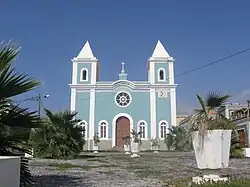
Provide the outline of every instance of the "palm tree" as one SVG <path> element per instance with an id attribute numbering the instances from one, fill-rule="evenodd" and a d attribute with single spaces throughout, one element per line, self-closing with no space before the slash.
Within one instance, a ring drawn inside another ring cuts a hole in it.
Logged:
<path id="1" fill-rule="evenodd" d="M 210 130 L 216 128 L 226 128 L 220 125 L 227 125 L 229 124 L 225 123 L 226 118 L 221 115 L 217 114 L 216 115 L 216 110 L 226 104 L 230 97 L 229 95 L 222 95 L 216 92 L 210 92 L 205 100 L 203 99 L 197 94 L 197 97 L 200 105 L 200 109 L 195 110 L 195 114 L 191 116 L 187 119 L 192 125 L 192 130 L 199 130 L 200 134 L 204 134 L 205 130 Z"/>
<path id="2" fill-rule="evenodd" d="M 179 126 L 173 126 L 170 128 L 168 128 L 169 132 L 166 136 L 165 140 L 164 140 L 168 148 L 168 149 L 181 150 L 185 148 L 185 147 L 189 142 L 188 135 L 186 131 L 183 127 Z"/>
<path id="3" fill-rule="evenodd" d="M 46 115 L 48 117 L 44 119 L 43 123 L 42 128 L 36 129 L 31 135 L 31 141 L 34 148 L 34 152 L 36 156 L 43 158 L 70 158 L 74 157 L 78 155 L 82 149 L 84 144 L 83 133 L 84 133 L 82 128 L 79 124 L 80 120 L 76 118 L 77 112 L 72 112 L 68 110 L 52 114 L 54 113 L 45 108 Z"/>
<path id="4" fill-rule="evenodd" d="M 20 95 L 36 88 L 40 83 L 37 81 L 31 78 L 26 74 L 22 73 L 15 73 L 15 69 L 12 65 L 13 62 L 19 54 L 20 50 L 15 43 L 8 42 L 7 44 L 3 43 L 0 44 L 0 156 L 14 156 L 26 153 L 31 154 L 28 148 L 29 146 L 28 142 L 30 129 L 39 127 L 40 123 L 40 119 L 35 113 L 37 112 L 29 112 L 27 108 L 21 108 L 18 106 L 13 104 L 13 97 Z M 28 167 L 28 160 L 22 156 L 21 159 L 21 169 L 20 186 L 25 186 L 32 181 L 32 177 L 30 171 Z"/>

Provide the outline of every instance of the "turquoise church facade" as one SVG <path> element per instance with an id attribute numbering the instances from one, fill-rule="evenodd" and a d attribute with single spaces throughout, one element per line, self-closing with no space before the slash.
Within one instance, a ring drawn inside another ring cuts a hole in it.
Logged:
<path id="1" fill-rule="evenodd" d="M 124 144 L 124 137 L 129 136 L 133 128 L 137 132 L 142 132 L 141 136 L 142 140 L 141 150 L 147 150 L 151 148 L 151 139 L 156 137 L 161 140 L 161 144 L 160 149 L 166 149 L 164 142 L 164 138 L 167 133 L 169 127 L 176 125 L 176 90 L 177 84 L 174 83 L 174 58 L 170 56 L 160 41 L 158 41 L 152 55 L 148 60 L 148 80 L 142 81 L 129 81 L 125 69 L 125 63 L 121 63 L 121 71 L 117 79 L 113 81 L 103 81 L 99 80 L 99 61 L 94 55 L 88 41 L 87 41 L 78 55 L 72 59 L 72 83 L 69 85 L 71 89 L 71 103 L 70 105 L 71 111 L 76 111 L 78 116 L 81 120 L 80 125 L 84 128 L 83 137 L 86 141 L 84 148 L 86 150 L 93 150 L 93 136 L 97 133 L 100 138 L 99 149 L 104 150 L 111 150 L 117 148 L 122 148 Z"/>

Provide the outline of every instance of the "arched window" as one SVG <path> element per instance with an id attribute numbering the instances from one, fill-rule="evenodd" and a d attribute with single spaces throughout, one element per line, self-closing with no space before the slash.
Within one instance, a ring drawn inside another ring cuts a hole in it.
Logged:
<path id="1" fill-rule="evenodd" d="M 82 128 L 83 132 L 82 130 L 83 139 L 87 139 L 87 122 L 84 120 L 79 123 L 79 124 Z"/>
<path id="2" fill-rule="evenodd" d="M 108 139 L 108 122 L 104 120 L 103 120 L 99 122 L 99 131 L 100 139 Z"/>
<path id="3" fill-rule="evenodd" d="M 81 70 L 81 81 L 88 81 L 88 69 L 84 68 Z"/>
<path id="4" fill-rule="evenodd" d="M 141 137 L 142 139 L 146 139 L 147 137 L 147 125 L 146 121 L 142 120 L 140 122 L 139 120 L 137 127 L 138 125 L 138 132 L 141 132 Z"/>
<path id="5" fill-rule="evenodd" d="M 166 77 L 165 79 L 165 69 L 161 68 L 158 70 L 158 81 L 165 81 Z"/>
<path id="6" fill-rule="evenodd" d="M 160 120 L 159 127 L 159 135 L 161 139 L 164 139 L 166 137 L 166 133 L 167 135 L 169 131 L 168 130 L 168 122 L 164 120 L 162 120 L 161 122 Z"/>

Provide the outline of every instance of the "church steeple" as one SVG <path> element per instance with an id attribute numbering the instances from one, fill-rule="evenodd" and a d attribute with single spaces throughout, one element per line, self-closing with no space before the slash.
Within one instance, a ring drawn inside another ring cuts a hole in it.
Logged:
<path id="1" fill-rule="evenodd" d="M 91 59 L 95 58 L 91 48 L 89 42 L 87 41 L 80 52 L 77 57 L 79 59 Z"/>
<path id="2" fill-rule="evenodd" d="M 119 75 L 119 80 L 127 80 L 127 75 L 125 71 L 125 64 L 123 61 L 121 64 L 122 66 L 121 71 Z"/>

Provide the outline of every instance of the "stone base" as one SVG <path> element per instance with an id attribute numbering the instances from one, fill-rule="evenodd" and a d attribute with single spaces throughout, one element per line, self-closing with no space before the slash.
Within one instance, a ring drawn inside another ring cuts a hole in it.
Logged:
<path id="1" fill-rule="evenodd" d="M 125 153 L 126 155 L 130 154 L 130 152 L 126 151 Z"/>
<path id="2" fill-rule="evenodd" d="M 139 157 L 141 156 L 136 153 L 132 153 L 131 158 L 134 158 Z"/>
<path id="3" fill-rule="evenodd" d="M 245 157 L 250 157 L 250 148 L 243 148 L 243 153 Z"/>
<path id="4" fill-rule="evenodd" d="M 227 179 L 229 178 L 225 177 L 222 178 L 217 175 L 205 175 L 202 177 L 193 177 L 192 180 L 193 183 L 200 184 L 206 182 L 210 182 L 208 181 L 212 182 L 225 181 L 229 180 Z"/>

